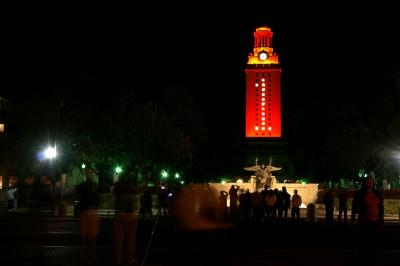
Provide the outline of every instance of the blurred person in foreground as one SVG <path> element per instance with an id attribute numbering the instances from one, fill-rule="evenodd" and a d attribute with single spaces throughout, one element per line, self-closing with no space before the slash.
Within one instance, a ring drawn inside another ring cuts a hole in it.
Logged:
<path id="1" fill-rule="evenodd" d="M 355 222 L 357 214 L 358 222 L 360 249 L 360 261 L 361 265 L 376 265 L 377 247 L 379 232 L 382 228 L 384 223 L 384 202 L 382 194 L 375 189 L 375 181 L 372 176 L 368 176 L 364 181 L 360 190 L 355 193 L 352 204 L 352 217 L 351 215 L 352 222 Z"/>
<path id="2" fill-rule="evenodd" d="M 96 257 L 96 240 L 99 229 L 99 218 L 97 214 L 97 209 L 99 205 L 99 198 L 98 187 L 94 180 L 94 172 L 90 169 L 86 169 L 85 174 L 85 181 L 78 186 L 77 191 L 80 197 L 79 207 L 80 229 L 80 257 L 82 262 L 88 264 L 94 264 Z"/>
<path id="3" fill-rule="evenodd" d="M 136 212 L 136 196 L 137 192 L 134 183 L 135 175 L 135 171 L 131 170 L 127 175 L 123 175 L 114 185 L 113 191 L 115 195 L 115 207 L 114 230 L 114 259 L 115 265 L 121 265 L 125 260 L 127 265 L 137 265 L 138 263 L 136 256 L 136 237 L 138 218 Z"/>
<path id="4" fill-rule="evenodd" d="M 191 184 L 179 190 L 173 197 L 171 207 L 171 216 L 175 230 L 174 239 L 171 239 L 170 254 L 173 261 L 172 265 L 192 265 L 194 258 L 199 265 L 223 265 L 224 261 L 228 256 L 224 247 L 224 234 L 230 234 L 230 229 L 234 228 L 234 224 L 226 223 L 224 217 L 224 209 L 221 207 L 218 196 L 220 193 L 213 187 L 208 184 Z M 201 256 L 198 255 L 197 248 L 201 251 Z"/>
<path id="5" fill-rule="evenodd" d="M 219 193 L 212 187 L 207 184 L 193 184 L 182 189 L 177 193 L 172 202 L 172 216 L 174 221 L 178 228 L 186 231 L 211 230 L 230 227 L 232 224 L 225 223 L 223 218 L 224 216 L 224 211 L 220 206 L 220 202 L 218 197 Z M 197 210 L 196 206 L 199 206 L 198 211 Z"/>

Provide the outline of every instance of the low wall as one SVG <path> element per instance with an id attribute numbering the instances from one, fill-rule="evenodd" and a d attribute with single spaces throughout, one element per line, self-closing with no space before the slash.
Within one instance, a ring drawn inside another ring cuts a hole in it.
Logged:
<path id="1" fill-rule="evenodd" d="M 275 188 L 279 189 L 277 190 L 282 190 L 282 187 L 285 186 L 289 194 L 293 195 L 296 188 L 298 193 L 302 198 L 303 204 L 307 205 L 309 203 L 316 203 L 318 199 L 318 184 L 314 183 L 307 184 L 289 183 L 275 183 L 274 189 Z M 208 183 L 218 194 L 220 191 L 224 191 L 229 192 L 231 185 L 236 185 L 245 190 L 248 189 L 252 193 L 255 189 L 255 185 L 252 183 L 246 182 L 248 183 L 224 183 L 226 184 L 218 183 Z"/>

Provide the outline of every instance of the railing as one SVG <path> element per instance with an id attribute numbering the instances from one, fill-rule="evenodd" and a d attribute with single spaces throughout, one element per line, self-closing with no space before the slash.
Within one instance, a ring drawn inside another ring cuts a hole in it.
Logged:
<path id="1" fill-rule="evenodd" d="M 97 212 L 98 215 L 104 217 L 108 217 L 106 218 L 113 217 L 115 214 L 115 210 L 113 209 L 98 209 Z"/>

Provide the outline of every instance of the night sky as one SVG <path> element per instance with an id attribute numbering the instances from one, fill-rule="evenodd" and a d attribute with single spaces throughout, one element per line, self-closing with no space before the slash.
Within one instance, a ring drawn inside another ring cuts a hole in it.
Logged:
<path id="1" fill-rule="evenodd" d="M 244 137 L 245 69 L 248 53 L 252 52 L 253 34 L 256 27 L 269 26 L 274 33 L 273 42 L 275 50 L 280 56 L 282 71 L 282 100 L 285 129 L 292 114 L 302 113 L 309 116 L 311 121 L 317 122 L 324 119 L 324 110 L 331 108 L 339 110 L 351 106 L 360 111 L 376 105 L 377 93 L 398 97 L 400 84 L 398 27 L 400 19 L 391 6 L 371 6 L 353 7 L 337 5 L 333 6 L 279 6 L 266 3 L 264 7 L 251 4 L 226 8 L 213 6 L 179 5 L 148 6 L 114 7 L 57 7 L 49 11 L 15 10 L 7 21 L 3 38 L 4 65 L 3 77 L 1 81 L 1 96 L 15 102 L 24 102 L 34 95 L 51 98 L 55 86 L 79 97 L 83 90 L 67 86 L 74 80 L 85 79 L 95 81 L 100 86 L 88 88 L 93 98 L 131 90 L 144 99 L 148 99 L 170 86 L 182 86 L 187 88 L 206 115 L 216 132 L 232 131 Z"/>

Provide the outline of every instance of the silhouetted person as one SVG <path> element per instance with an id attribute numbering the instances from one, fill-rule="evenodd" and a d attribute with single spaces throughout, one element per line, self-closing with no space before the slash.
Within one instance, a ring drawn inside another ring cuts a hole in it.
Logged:
<path id="1" fill-rule="evenodd" d="M 325 221 L 330 224 L 333 223 L 334 219 L 333 220 L 334 204 L 334 200 L 333 193 L 331 189 L 330 189 L 326 191 L 323 198 L 323 202 L 325 206 Z"/>
<path id="2" fill-rule="evenodd" d="M 261 193 L 256 190 L 251 194 L 252 202 L 252 215 L 253 221 L 257 222 L 261 222 L 261 219 L 264 217 L 265 213 L 264 209 L 264 205 L 263 205 L 265 201 Z"/>
<path id="3" fill-rule="evenodd" d="M 338 217 L 339 221 L 342 221 L 342 215 L 345 223 L 347 223 L 347 206 L 348 196 L 348 192 L 346 188 L 341 188 L 339 192 L 338 198 L 339 200 L 339 212 Z"/>
<path id="4" fill-rule="evenodd" d="M 284 186 L 283 186 L 278 199 L 279 200 L 278 211 L 278 218 L 280 222 L 286 222 L 287 220 L 287 215 L 288 211 L 290 208 L 290 204 L 291 200 L 290 199 L 290 195 L 287 191 L 286 187 Z"/>
<path id="5" fill-rule="evenodd" d="M 360 235 L 359 239 L 360 243 L 360 261 L 361 265 L 375 265 L 376 261 L 378 236 L 378 233 L 384 225 L 384 203 L 382 195 L 375 188 L 375 182 L 373 176 L 368 176 L 366 180 L 363 183 L 361 189 L 356 192 L 353 199 L 352 221 L 355 221 L 357 214 L 358 218 L 358 226 Z"/>
<path id="6" fill-rule="evenodd" d="M 77 191 L 80 197 L 79 207 L 80 229 L 80 253 L 81 261 L 85 263 L 94 263 L 96 256 L 96 240 L 99 229 L 100 222 L 97 213 L 97 209 L 99 205 L 99 196 L 97 183 L 93 182 L 94 172 L 90 169 L 86 168 L 85 172 L 86 174 L 85 176 L 86 180 L 77 187 Z"/>
<path id="7" fill-rule="evenodd" d="M 238 212 L 237 207 L 238 195 L 237 193 L 239 189 L 239 187 L 235 185 L 231 185 L 231 187 L 229 190 L 229 195 L 230 203 L 229 214 L 231 221 L 232 221 L 236 220 Z"/>
<path id="8" fill-rule="evenodd" d="M 264 199 L 265 203 L 265 218 L 267 223 L 272 223 L 274 222 L 274 218 L 276 199 L 276 194 L 274 190 L 267 190 L 266 195 Z"/>
<path id="9" fill-rule="evenodd" d="M 136 191 L 134 185 L 134 173 L 131 172 L 129 175 L 123 177 L 115 183 L 114 187 L 115 201 L 114 235 L 114 261 L 116 265 L 121 265 L 125 259 L 127 265 L 134 265 L 137 263 L 135 251 L 135 246 L 137 226 L 137 216 L 135 212 L 136 207 Z"/>
<path id="10" fill-rule="evenodd" d="M 141 204 L 139 212 L 139 216 L 145 218 L 148 214 L 151 218 L 152 214 L 152 196 L 149 190 L 144 190 L 141 196 L 140 201 Z"/>
<path id="11" fill-rule="evenodd" d="M 220 211 L 221 215 L 222 213 L 222 220 L 227 221 L 228 217 L 228 213 L 227 204 L 228 193 L 225 191 L 220 191 L 219 201 Z"/>
<path id="12" fill-rule="evenodd" d="M 7 189 L 7 194 L 8 206 L 8 210 L 12 210 L 16 208 L 16 204 L 17 200 L 16 197 L 17 191 L 17 187 L 14 187 L 13 185 Z"/>
<path id="13" fill-rule="evenodd" d="M 251 216 L 252 202 L 252 195 L 249 190 L 250 189 L 246 189 L 245 193 L 244 194 L 244 219 L 247 223 L 249 221 Z"/>
<path id="14" fill-rule="evenodd" d="M 291 203 L 291 211 L 292 221 L 295 222 L 299 222 L 300 220 L 300 207 L 302 203 L 302 199 L 300 195 L 298 195 L 298 192 L 296 188 L 294 191 L 294 195 L 292 196 Z"/>

